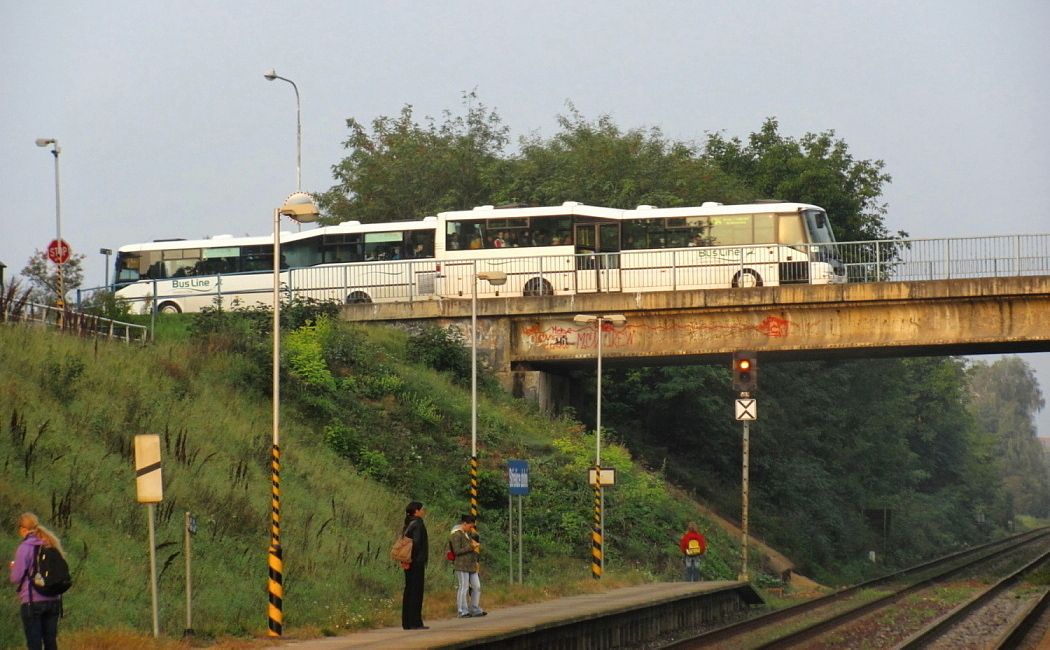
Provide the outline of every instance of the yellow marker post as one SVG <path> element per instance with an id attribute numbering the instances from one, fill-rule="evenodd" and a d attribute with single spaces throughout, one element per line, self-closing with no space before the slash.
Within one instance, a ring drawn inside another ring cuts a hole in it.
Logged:
<path id="1" fill-rule="evenodd" d="M 271 540 L 268 552 L 268 592 L 269 596 L 268 615 L 268 636 L 281 636 L 283 632 L 283 561 L 280 540 L 280 450 L 278 445 L 273 445 L 271 465 L 272 470 L 271 507 Z"/>
<path id="2" fill-rule="evenodd" d="M 469 478 L 470 506 L 470 514 L 477 518 L 478 510 L 478 457 L 475 455 L 470 458 Z"/>
<path id="3" fill-rule="evenodd" d="M 595 473 L 594 492 L 594 527 L 592 535 L 592 577 L 597 580 L 602 577 L 603 559 L 603 542 L 601 496 L 601 472 L 599 468 Z"/>

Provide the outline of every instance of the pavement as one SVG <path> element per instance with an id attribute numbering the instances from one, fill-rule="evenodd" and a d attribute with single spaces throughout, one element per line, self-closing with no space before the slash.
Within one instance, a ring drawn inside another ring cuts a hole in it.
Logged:
<path id="1" fill-rule="evenodd" d="M 694 583 L 679 582 L 638 585 L 595 594 L 578 595 L 547 601 L 492 610 L 485 617 L 430 620 L 425 622 L 429 630 L 404 630 L 399 627 L 363 631 L 338 637 L 285 643 L 281 646 L 297 650 L 338 650 L 347 649 L 394 648 L 407 650 L 440 647 L 499 637 L 518 631 L 525 631 L 625 611 L 656 602 L 728 587 L 741 584 L 729 581 L 710 581 Z"/>

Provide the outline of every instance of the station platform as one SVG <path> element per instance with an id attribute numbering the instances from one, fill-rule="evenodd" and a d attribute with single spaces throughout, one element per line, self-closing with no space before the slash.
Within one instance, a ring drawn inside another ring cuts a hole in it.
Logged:
<path id="1" fill-rule="evenodd" d="M 638 585 L 596 594 L 587 594 L 492 610 L 485 617 L 427 620 L 428 630 L 407 630 L 392 628 L 369 630 L 338 637 L 288 643 L 283 646 L 297 650 L 324 650 L 396 648 L 400 649 L 489 647 L 510 648 L 606 648 L 627 647 L 689 627 L 719 624 L 735 613 L 763 602 L 749 583 L 730 581 L 711 581 L 694 583 L 681 582 Z"/>

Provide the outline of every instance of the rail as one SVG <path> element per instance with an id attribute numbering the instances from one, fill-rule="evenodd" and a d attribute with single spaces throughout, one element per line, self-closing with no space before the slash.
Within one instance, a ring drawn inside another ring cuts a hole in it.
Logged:
<path id="1" fill-rule="evenodd" d="M 8 324 L 26 324 L 54 328 L 64 332 L 81 336 L 97 336 L 129 343 L 133 342 L 144 343 L 148 340 L 148 327 L 115 320 L 78 311 L 26 302 L 8 306 L 0 314 L 0 322 Z"/>
<path id="2" fill-rule="evenodd" d="M 281 272 L 284 296 L 345 303 L 364 302 L 406 302 L 464 297 L 523 296 L 689 290 L 801 284 L 899 282 L 953 279 L 1050 275 L 1050 234 L 958 238 L 878 240 L 824 244 L 728 246 L 536 256 L 379 261 L 294 268 Z M 206 306 L 261 303 L 272 306 L 272 272 L 170 278 L 139 283 L 139 295 L 132 299 L 134 311 L 144 313 L 159 305 L 162 311 L 197 311 Z M 479 272 L 505 272 L 508 281 L 500 287 L 477 281 Z M 78 291 L 78 302 L 96 289 Z"/>

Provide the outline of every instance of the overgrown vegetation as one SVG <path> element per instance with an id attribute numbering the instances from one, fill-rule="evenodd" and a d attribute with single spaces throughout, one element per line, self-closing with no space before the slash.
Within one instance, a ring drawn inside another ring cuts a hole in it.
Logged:
<path id="1" fill-rule="evenodd" d="M 76 639 L 77 630 L 149 630 L 146 510 L 134 501 L 133 437 L 142 432 L 162 435 L 165 499 L 157 508 L 162 629 L 173 636 L 183 629 L 182 513 L 193 512 L 200 526 L 193 540 L 194 626 L 202 637 L 259 634 L 265 629 L 266 546 L 268 542 L 270 415 L 268 314 L 244 310 L 162 318 L 187 324 L 184 342 L 162 341 L 151 347 L 101 345 L 26 327 L 0 327 L 0 457 L 5 479 L 0 485 L 0 510 L 11 516 L 31 509 L 59 531 L 68 550 L 77 586 L 67 595 L 63 633 Z M 282 356 L 282 541 L 285 551 L 285 619 L 290 635 L 311 635 L 396 622 L 402 578 L 386 554 L 408 499 L 421 499 L 431 507 L 430 616 L 452 615 L 454 609 L 449 570 L 441 556 L 442 537 L 466 506 L 470 400 L 459 366 L 434 372 L 410 354 L 410 335 L 398 330 L 355 326 L 331 319 L 320 305 L 289 309 Z M 582 425 L 570 419 L 552 420 L 492 388 L 481 392 L 479 413 L 482 533 L 485 545 L 486 601 L 490 606 L 598 588 L 588 576 L 592 494 L 584 481 L 595 441 Z M 675 541 L 687 519 L 698 518 L 691 502 L 673 496 L 661 477 L 636 465 L 625 448 L 612 444 L 605 454 L 618 472 L 618 486 L 607 492 L 608 572 L 604 587 L 658 577 L 673 579 L 680 573 Z M 526 587 L 506 585 L 506 458 L 529 458 L 533 491 L 525 507 Z M 712 540 L 709 576 L 724 578 L 735 576 L 735 542 L 707 524 Z M 460 340 L 448 333 L 421 332 L 414 339 L 443 349 L 430 361 L 464 355 Z M 0 646 L 17 645 L 21 632 L 14 616 L 0 619 Z"/>

